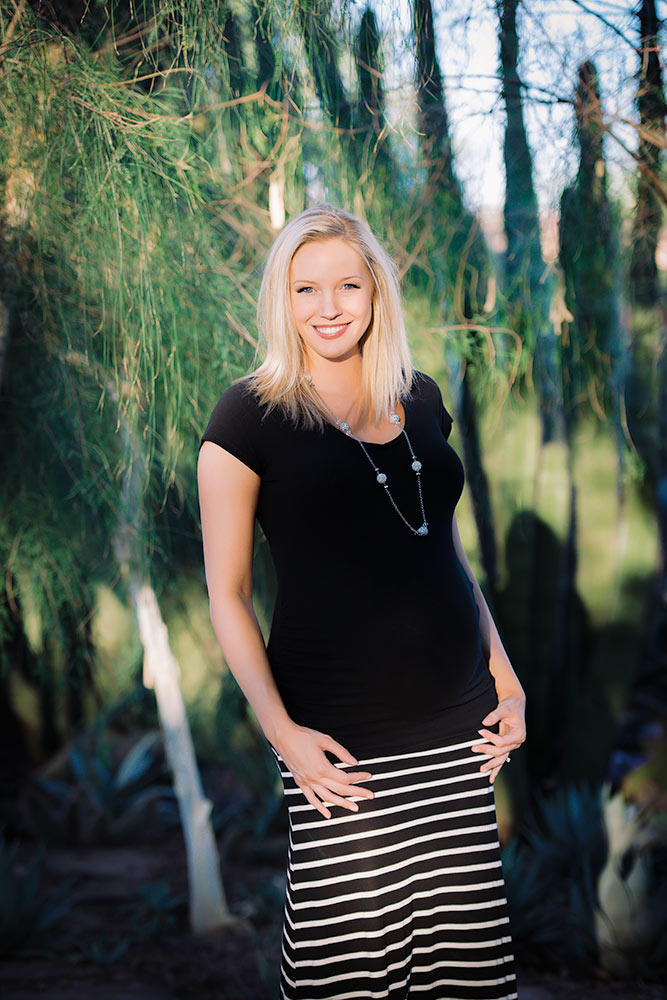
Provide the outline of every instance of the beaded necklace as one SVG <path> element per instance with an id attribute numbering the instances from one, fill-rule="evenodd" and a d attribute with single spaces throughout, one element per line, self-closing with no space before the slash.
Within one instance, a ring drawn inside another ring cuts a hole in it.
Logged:
<path id="1" fill-rule="evenodd" d="M 423 537 L 428 534 L 428 524 L 425 513 L 422 494 L 421 479 L 422 464 L 416 457 L 405 427 L 401 428 L 409 448 L 411 456 L 411 467 L 416 475 L 422 522 L 418 528 L 413 527 L 398 507 L 390 492 L 386 474 L 381 471 L 368 452 L 363 441 L 351 432 L 349 424 L 339 419 L 333 412 L 316 388 L 310 375 L 305 376 L 311 387 L 333 418 L 338 429 L 358 442 L 376 474 L 376 481 L 383 487 L 388 498 L 394 509 L 401 519 L 415 536 Z M 400 415 L 390 410 L 389 419 L 394 425 L 401 427 Z"/>

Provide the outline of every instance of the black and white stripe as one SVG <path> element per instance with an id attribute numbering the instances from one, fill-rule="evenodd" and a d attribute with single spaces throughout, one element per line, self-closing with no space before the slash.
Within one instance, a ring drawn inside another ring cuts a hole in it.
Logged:
<path id="1" fill-rule="evenodd" d="M 498 837 L 493 786 L 479 767 L 489 755 L 472 752 L 470 746 L 486 742 L 475 733 L 470 739 L 430 750 L 360 759 L 357 765 L 336 764 L 342 770 L 368 770 L 374 777 L 363 785 L 374 790 L 375 799 L 354 798 L 360 805 L 357 813 L 330 804 L 331 819 L 325 819 L 305 798 L 279 754 L 272 748 L 282 778 L 290 825 L 282 946 L 281 989 L 282 1000 L 358 1000 L 422 996 L 434 1000 L 513 1000 L 518 996 Z"/>

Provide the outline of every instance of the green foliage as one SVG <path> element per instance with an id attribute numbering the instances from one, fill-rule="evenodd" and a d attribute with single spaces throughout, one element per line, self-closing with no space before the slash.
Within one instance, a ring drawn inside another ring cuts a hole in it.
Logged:
<path id="1" fill-rule="evenodd" d="M 72 951 L 67 953 L 67 960 L 73 964 L 83 963 L 102 966 L 114 964 L 124 957 L 131 945 L 131 938 L 127 936 L 119 938 L 114 935 L 103 935 L 94 941 L 85 943 L 77 943 Z"/>
<path id="2" fill-rule="evenodd" d="M 180 912 L 187 907 L 187 894 L 173 895 L 169 879 L 163 879 L 156 882 L 142 885 L 140 900 L 128 906 L 125 912 L 129 926 L 132 927 L 134 936 L 141 942 L 152 942 L 160 940 L 164 934 L 178 926 Z"/>
<path id="3" fill-rule="evenodd" d="M 581 971 L 594 964 L 596 953 L 594 926 L 597 877 L 604 863 L 606 844 L 598 792 L 585 785 L 558 788 L 553 796 L 535 795 L 531 812 L 526 814 L 517 835 L 503 852 L 503 864 L 513 937 L 517 952 L 523 960 L 552 968 L 568 966 Z"/>
<path id="4" fill-rule="evenodd" d="M 36 777 L 26 787 L 23 798 L 23 814 L 26 827 L 34 837 L 46 843 L 66 846 L 115 844 L 155 838 L 177 820 L 174 794 L 168 778 L 159 735 L 151 732 L 144 735 L 126 752 L 121 752 L 98 733 L 93 732 L 76 740 L 60 763 L 55 775 Z"/>
<path id="5" fill-rule="evenodd" d="M 36 853 L 24 867 L 19 864 L 19 843 L 9 844 L 0 836 L 0 958 L 19 954 L 41 946 L 48 939 L 47 935 L 66 913 L 69 907 L 66 897 L 71 886 L 66 886 L 56 893 L 44 893 L 41 888 L 42 853 Z"/>
<path id="6" fill-rule="evenodd" d="M 607 860 L 598 880 L 599 912 L 595 915 L 601 965 L 611 974 L 618 977 L 639 976 L 662 979 L 667 975 L 667 943 L 664 932 L 667 925 L 667 812 L 650 813 L 631 802 L 625 802 L 621 794 L 610 796 L 607 790 L 603 798 L 605 821 L 609 837 L 609 850 Z"/>
<path id="7" fill-rule="evenodd" d="M 667 968 L 664 928 L 667 914 L 667 813 L 647 817 L 634 805 L 625 803 L 621 792 L 612 794 L 609 786 L 571 785 L 557 788 L 552 795 L 538 794 L 502 856 L 513 938 L 517 953 L 523 962 L 556 969 L 565 967 L 588 974 L 600 966 L 613 976 L 663 979 Z"/>
<path id="8" fill-rule="evenodd" d="M 597 70 L 593 62 L 585 61 L 579 68 L 575 92 L 576 134 L 580 152 L 579 167 L 575 183 L 564 191 L 561 200 L 560 229 L 560 260 L 565 281 L 565 301 L 573 319 L 561 338 L 563 387 L 567 415 L 572 419 L 591 404 L 599 416 L 610 413 L 618 420 L 619 365 L 624 347 L 620 322 L 618 294 L 619 265 L 618 214 L 608 195 L 603 143 L 604 128 L 601 99 Z"/>

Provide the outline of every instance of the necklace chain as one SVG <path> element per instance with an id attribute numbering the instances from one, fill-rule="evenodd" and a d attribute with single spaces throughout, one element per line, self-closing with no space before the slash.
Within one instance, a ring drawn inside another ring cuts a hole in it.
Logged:
<path id="1" fill-rule="evenodd" d="M 425 513 L 421 485 L 421 474 L 422 464 L 416 457 L 409 437 L 404 427 L 401 427 L 400 416 L 395 412 L 391 411 L 388 418 L 395 426 L 399 426 L 410 450 L 411 458 L 411 468 L 416 474 L 420 509 L 422 517 L 422 523 L 417 529 L 408 521 L 397 505 L 390 491 L 386 475 L 375 463 L 367 450 L 364 442 L 358 437 L 352 433 L 348 423 L 339 419 L 333 412 L 316 388 L 310 375 L 306 375 L 306 379 L 316 394 L 333 418 L 338 428 L 347 436 L 352 438 L 358 442 L 376 475 L 376 481 L 382 485 L 389 500 L 397 514 L 415 536 L 422 537 L 428 535 L 428 524 Z"/>

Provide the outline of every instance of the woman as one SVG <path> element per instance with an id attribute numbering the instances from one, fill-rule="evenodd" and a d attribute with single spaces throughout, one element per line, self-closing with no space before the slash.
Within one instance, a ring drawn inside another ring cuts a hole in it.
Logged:
<path id="1" fill-rule="evenodd" d="M 524 696 L 461 545 L 454 509 L 463 489 L 463 465 L 447 442 L 452 422 L 435 381 L 412 367 L 402 315 L 397 269 L 364 222 L 325 203 L 301 212 L 278 236 L 269 254 L 259 294 L 258 321 L 266 352 L 261 366 L 222 393 L 201 439 L 198 475 L 205 562 L 212 623 L 230 669 L 255 712 L 281 771 L 290 824 L 280 995 L 301 1000 L 422 996 L 467 1000 L 507 1000 L 517 993 L 497 833 L 493 782 L 511 752 L 525 740 Z M 251 571 L 255 517 L 268 539 L 277 575 L 277 598 L 267 647 L 253 612 Z"/>

